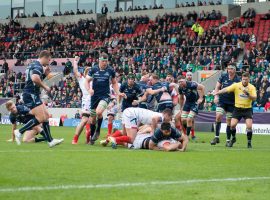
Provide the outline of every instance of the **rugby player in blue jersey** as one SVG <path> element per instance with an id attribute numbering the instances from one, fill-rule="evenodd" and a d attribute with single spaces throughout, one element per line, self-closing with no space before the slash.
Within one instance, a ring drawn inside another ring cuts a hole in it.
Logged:
<path id="1" fill-rule="evenodd" d="M 108 66 L 108 55 L 105 53 L 101 53 L 98 66 L 94 66 L 89 72 L 87 76 L 86 75 L 85 87 L 91 96 L 91 107 L 90 105 L 91 113 L 91 127 L 90 125 L 91 135 L 90 144 L 94 144 L 97 139 L 99 138 L 101 125 L 103 120 L 103 113 L 107 108 L 110 101 L 110 82 L 117 96 L 119 95 L 119 87 L 117 82 L 115 73 L 114 69 Z M 96 117 L 98 118 L 97 127 L 96 126 Z M 92 82 L 92 86 L 90 88 L 90 82 Z"/>

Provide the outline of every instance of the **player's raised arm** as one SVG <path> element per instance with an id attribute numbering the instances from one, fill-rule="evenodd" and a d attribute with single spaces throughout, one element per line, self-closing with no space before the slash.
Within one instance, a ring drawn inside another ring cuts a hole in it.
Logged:
<path id="1" fill-rule="evenodd" d="M 75 58 L 73 64 L 73 70 L 74 74 L 77 78 L 80 77 L 80 74 L 78 70 L 78 63 L 80 59 L 80 57 L 79 56 L 75 56 Z"/>
<path id="2" fill-rule="evenodd" d="M 90 70 L 89 73 L 85 78 L 85 85 L 84 85 L 86 90 L 88 91 L 91 96 L 94 94 L 94 91 L 90 85 L 91 81 L 92 81 L 92 77 L 88 75 L 90 74 L 92 70 Z"/>

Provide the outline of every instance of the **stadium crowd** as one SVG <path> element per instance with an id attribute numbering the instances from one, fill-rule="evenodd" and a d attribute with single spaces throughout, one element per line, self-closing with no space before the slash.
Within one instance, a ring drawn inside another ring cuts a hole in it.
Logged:
<path id="1" fill-rule="evenodd" d="M 221 18 L 219 11 L 212 10 L 212 13 L 201 13 L 191 12 L 186 16 L 179 14 L 166 14 L 162 16 L 157 16 L 155 20 L 151 21 L 148 16 L 139 16 L 118 18 L 114 19 L 110 18 L 101 23 L 96 23 L 93 19 L 85 20 L 81 20 L 77 23 L 70 23 L 65 26 L 54 22 L 47 23 L 43 25 L 37 23 L 33 29 L 28 29 L 13 21 L 5 25 L 0 25 L 0 41 L 9 45 L 0 46 L 2 53 L 1 58 L 16 58 L 19 62 L 15 65 L 22 65 L 25 60 L 31 58 L 36 58 L 36 52 L 47 48 L 56 58 L 69 57 L 73 57 L 78 54 L 81 57 L 79 65 L 83 68 L 88 66 L 92 67 L 98 63 L 98 54 L 103 51 L 108 51 L 110 58 L 110 64 L 116 71 L 122 82 L 126 80 L 126 75 L 131 72 L 136 75 L 136 79 L 140 80 L 142 72 L 156 73 L 162 81 L 168 74 L 172 74 L 174 78 L 184 74 L 189 71 L 194 72 L 199 69 L 223 69 L 230 63 L 235 63 L 239 55 L 245 48 L 245 43 L 250 41 L 253 35 L 245 32 L 238 34 L 234 32 L 224 32 L 218 29 L 215 24 L 212 26 L 203 30 L 203 34 L 197 36 L 190 28 L 196 21 L 199 23 L 203 20 L 217 20 Z M 255 48 L 254 44 L 250 50 L 245 51 L 243 61 L 238 67 L 238 71 L 242 72 L 246 71 L 251 73 L 251 81 L 257 88 L 259 92 L 263 94 L 261 102 L 254 102 L 259 108 L 264 106 L 269 96 L 270 60 L 270 39 L 266 42 L 259 42 Z M 80 107 L 79 98 L 75 94 L 79 89 L 75 79 L 69 76 L 72 68 L 70 61 L 64 74 L 68 76 L 57 85 L 53 85 L 53 101 L 47 102 L 49 107 Z M 22 74 L 15 74 L 11 72 L 1 79 L 1 94 L 4 96 L 11 96 L 16 95 L 16 85 L 24 80 L 25 76 Z M 210 92 L 206 97 L 204 108 L 206 110 L 215 110 L 215 106 L 213 102 Z M 249 10 L 244 16 L 248 25 L 252 24 L 253 10 Z M 95 50 L 91 49 L 94 42 L 98 48 Z M 267 14 L 263 17 L 267 18 Z"/>

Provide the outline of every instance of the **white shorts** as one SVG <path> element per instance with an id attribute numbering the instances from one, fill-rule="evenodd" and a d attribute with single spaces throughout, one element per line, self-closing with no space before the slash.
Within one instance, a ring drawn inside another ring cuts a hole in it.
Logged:
<path id="1" fill-rule="evenodd" d="M 169 143 L 169 144 L 173 144 L 177 143 L 177 141 L 171 138 L 172 139 L 165 140 L 161 140 L 163 141 L 158 142 L 157 146 L 160 148 L 163 148 L 164 144 Z"/>
<path id="2" fill-rule="evenodd" d="M 139 122 L 138 122 L 136 117 L 134 113 L 135 112 L 127 112 L 128 110 L 126 109 L 123 113 L 122 118 L 122 122 L 125 126 L 125 128 L 132 128 L 137 129 L 139 125 Z"/>
<path id="3" fill-rule="evenodd" d="M 83 113 L 90 113 L 90 101 L 91 103 L 90 98 L 84 98 L 83 96 L 82 101 L 82 105 L 81 109 Z"/>
<path id="4" fill-rule="evenodd" d="M 118 112 L 118 106 L 116 105 L 114 106 L 110 109 L 107 111 L 107 116 L 110 115 L 116 116 L 116 115 Z"/>
<path id="5" fill-rule="evenodd" d="M 149 134 L 137 134 L 137 137 L 136 135 L 135 139 L 133 143 L 134 149 L 140 149 L 142 148 L 143 142 L 146 138 L 149 138 L 153 135 Z"/>

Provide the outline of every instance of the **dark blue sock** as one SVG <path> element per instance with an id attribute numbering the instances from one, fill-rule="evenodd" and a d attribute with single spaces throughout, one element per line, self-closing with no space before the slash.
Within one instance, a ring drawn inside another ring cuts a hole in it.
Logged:
<path id="1" fill-rule="evenodd" d="M 35 143 L 42 142 L 42 141 L 46 141 L 47 140 L 43 137 L 39 137 L 41 138 L 35 138 Z"/>
<path id="2" fill-rule="evenodd" d="M 231 130 L 230 126 L 227 125 L 226 129 L 227 139 L 228 140 L 232 139 L 231 138 Z"/>
<path id="3" fill-rule="evenodd" d="M 253 133 L 251 129 L 247 129 L 247 138 L 248 142 L 251 142 L 252 138 L 252 135 Z"/>
<path id="4" fill-rule="evenodd" d="M 51 142 L 53 139 L 51 135 L 49 123 L 48 121 L 44 122 L 43 123 L 43 128 L 45 137 L 48 142 Z"/>
<path id="5" fill-rule="evenodd" d="M 25 131 L 30 130 L 37 125 L 41 123 L 34 117 L 34 118 L 30 120 L 25 124 L 24 125 L 23 127 L 19 129 L 19 131 L 22 135 Z"/>
<path id="6" fill-rule="evenodd" d="M 232 129 L 231 130 L 231 134 L 233 138 L 235 137 L 236 133 L 236 128 Z M 227 137 L 227 139 L 228 139 L 228 138 Z"/>
<path id="7" fill-rule="evenodd" d="M 98 118 L 98 125 L 96 131 L 99 132 L 100 132 L 101 127 L 103 119 L 104 118 Z"/>
<path id="8" fill-rule="evenodd" d="M 218 137 L 219 137 L 220 134 L 221 122 L 216 122 L 216 134 L 215 132 L 217 138 Z"/>
<path id="9" fill-rule="evenodd" d="M 95 133 L 96 129 L 96 124 L 92 124 L 91 123 L 90 128 L 91 137 L 93 137 Z"/>
<path id="10" fill-rule="evenodd" d="M 190 135 L 191 129 L 193 127 L 187 127 L 186 132 L 188 137 Z"/>

